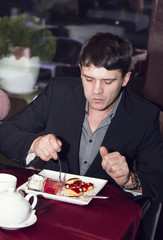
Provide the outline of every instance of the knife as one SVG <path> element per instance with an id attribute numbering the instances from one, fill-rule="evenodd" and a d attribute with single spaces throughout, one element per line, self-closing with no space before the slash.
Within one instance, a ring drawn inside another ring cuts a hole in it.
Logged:
<path id="1" fill-rule="evenodd" d="M 100 196 L 96 195 L 98 196 L 94 195 L 69 195 L 64 197 L 80 198 L 89 198 L 102 199 L 107 199 L 111 197 L 107 196 Z"/>

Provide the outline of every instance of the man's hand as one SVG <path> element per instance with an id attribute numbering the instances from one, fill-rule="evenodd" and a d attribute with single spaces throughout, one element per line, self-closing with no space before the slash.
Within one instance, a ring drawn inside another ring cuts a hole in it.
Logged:
<path id="1" fill-rule="evenodd" d="M 60 152 L 61 150 L 62 142 L 58 139 L 57 139 L 55 135 L 51 134 L 47 134 L 49 135 L 41 136 L 39 137 L 34 140 L 30 148 L 28 153 L 33 153 L 37 156 L 41 158 L 41 159 L 45 161 L 49 161 L 51 158 L 55 158 L 53 159 L 57 160 L 57 152 Z"/>
<path id="2" fill-rule="evenodd" d="M 100 154 L 102 158 L 102 168 L 106 171 L 108 175 L 115 180 L 118 185 L 123 186 L 129 181 L 129 170 L 128 165 L 126 161 L 126 158 L 123 156 L 118 152 L 114 152 L 108 153 L 108 151 L 103 145 L 100 149 Z"/>

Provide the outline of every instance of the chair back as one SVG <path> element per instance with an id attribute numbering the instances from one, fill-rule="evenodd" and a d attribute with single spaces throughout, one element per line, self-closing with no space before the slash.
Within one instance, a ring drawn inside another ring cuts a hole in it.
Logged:
<path id="1" fill-rule="evenodd" d="M 78 63 L 80 51 L 82 47 L 82 42 L 76 40 L 68 37 L 66 37 L 60 36 L 62 37 L 57 36 L 56 38 L 55 36 L 57 46 L 56 48 L 56 52 L 54 58 L 53 57 L 53 62 L 60 63 L 68 64 L 73 65 L 78 65 Z"/>

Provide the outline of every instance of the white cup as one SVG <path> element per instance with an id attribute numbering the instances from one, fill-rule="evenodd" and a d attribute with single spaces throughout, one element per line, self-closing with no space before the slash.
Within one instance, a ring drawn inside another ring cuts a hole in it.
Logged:
<path id="1" fill-rule="evenodd" d="M 0 173 L 0 192 L 2 192 L 8 190 L 10 188 L 14 188 L 15 190 L 17 183 L 17 178 L 13 175 L 5 173 Z"/>

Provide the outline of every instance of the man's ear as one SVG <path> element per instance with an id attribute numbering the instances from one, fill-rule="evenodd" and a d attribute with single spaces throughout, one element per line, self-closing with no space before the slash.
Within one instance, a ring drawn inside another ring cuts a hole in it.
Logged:
<path id="1" fill-rule="evenodd" d="M 131 73 L 132 72 L 128 72 L 128 74 L 127 72 L 124 78 L 123 77 L 123 81 L 122 85 L 123 87 L 126 86 L 130 79 Z"/>

